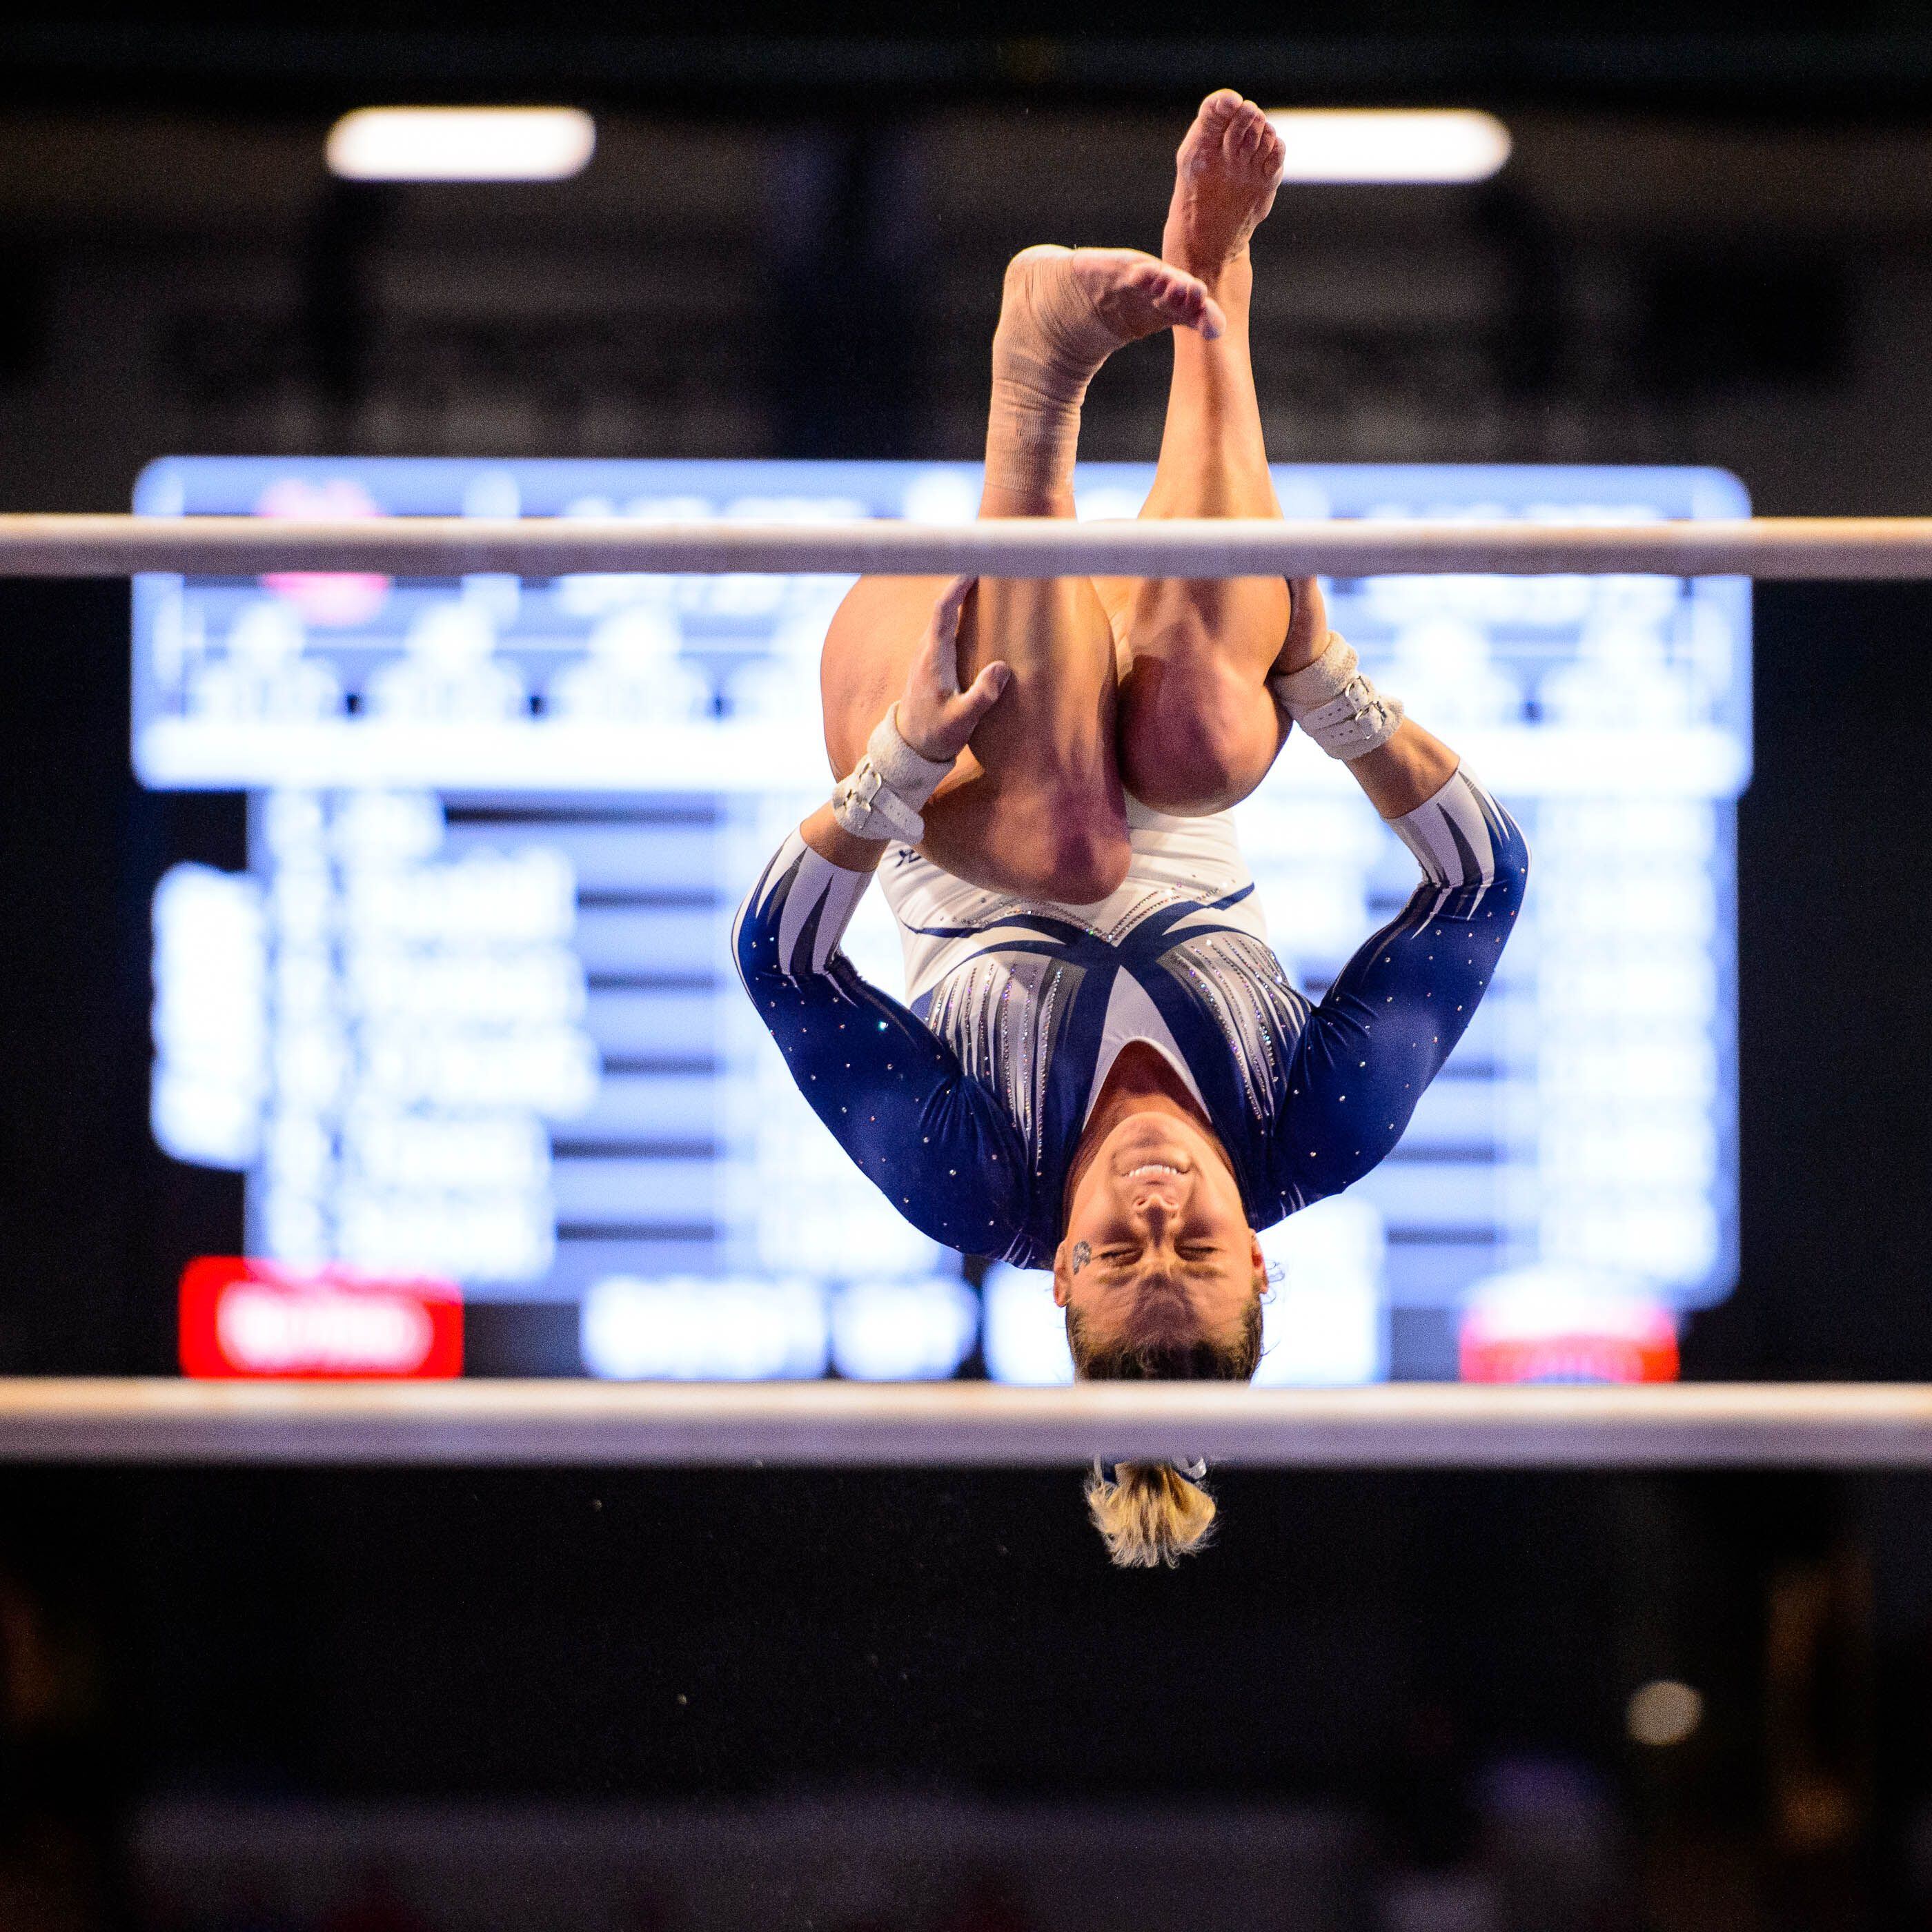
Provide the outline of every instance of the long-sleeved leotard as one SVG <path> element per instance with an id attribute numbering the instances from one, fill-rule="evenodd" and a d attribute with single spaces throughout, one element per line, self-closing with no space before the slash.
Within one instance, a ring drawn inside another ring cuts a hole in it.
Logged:
<path id="1" fill-rule="evenodd" d="M 946 1246 L 1028 1266 L 1046 1265 L 1059 1240 L 1066 1172 L 1090 1106 L 1109 1005 L 1124 974 L 1145 994 L 1228 1154 L 1251 1225 L 1258 1229 L 1343 1188 L 1376 1166 L 1397 1143 L 1420 1097 L 1466 1028 L 1516 917 L 1526 880 L 1528 850 L 1513 818 L 1461 770 L 1426 805 L 1391 824 L 1420 864 L 1424 879 L 1400 915 L 1358 948 L 1318 1006 L 1289 985 L 1273 951 L 1228 911 L 1241 893 L 1210 902 L 1166 892 L 1124 929 L 1101 934 L 1063 909 L 1018 906 L 975 932 L 970 952 L 910 1010 L 858 977 L 837 944 L 872 875 L 834 866 L 793 834 L 766 867 L 738 914 L 733 945 L 741 980 L 802 1094 L 860 1168 L 917 1228 Z"/>

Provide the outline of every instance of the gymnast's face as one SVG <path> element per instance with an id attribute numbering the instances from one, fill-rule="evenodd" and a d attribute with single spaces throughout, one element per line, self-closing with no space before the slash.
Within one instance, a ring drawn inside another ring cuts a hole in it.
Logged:
<path id="1" fill-rule="evenodd" d="M 1239 1336 L 1265 1279 L 1264 1264 L 1224 1153 L 1208 1135 L 1170 1111 L 1130 1114 L 1107 1136 L 1073 1180 L 1066 1233 L 1056 1252 L 1054 1271 L 1056 1304 L 1075 1309 L 1084 1331 L 1101 1346 L 1184 1346 L 1199 1340 L 1219 1343 Z"/>

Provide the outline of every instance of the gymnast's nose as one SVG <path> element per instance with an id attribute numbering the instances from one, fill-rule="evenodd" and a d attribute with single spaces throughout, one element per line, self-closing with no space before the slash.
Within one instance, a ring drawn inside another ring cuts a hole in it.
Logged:
<path id="1" fill-rule="evenodd" d="M 1157 1237 L 1179 1214 L 1179 1202 L 1163 1190 L 1151 1190 L 1138 1197 L 1135 1204 L 1136 1211 L 1150 1234 Z"/>

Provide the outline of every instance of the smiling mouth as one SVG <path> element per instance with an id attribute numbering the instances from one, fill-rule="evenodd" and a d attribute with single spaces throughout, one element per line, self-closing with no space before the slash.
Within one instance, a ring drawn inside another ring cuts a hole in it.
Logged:
<path id="1" fill-rule="evenodd" d="M 1121 1178 L 1129 1180 L 1152 1177 L 1171 1176 L 1177 1178 L 1186 1177 L 1187 1168 L 1166 1162 L 1149 1162 L 1138 1164 L 1126 1171 Z"/>

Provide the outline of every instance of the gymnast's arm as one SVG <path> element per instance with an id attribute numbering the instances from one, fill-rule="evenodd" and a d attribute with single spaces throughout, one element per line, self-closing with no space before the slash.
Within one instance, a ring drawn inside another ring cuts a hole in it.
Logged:
<path id="1" fill-rule="evenodd" d="M 861 979 L 837 945 L 872 877 L 884 843 L 852 838 L 820 810 L 788 837 L 766 866 L 739 913 L 732 945 L 739 974 L 759 1018 L 771 1033 L 800 1092 L 855 1164 L 913 1224 L 934 1240 L 970 1253 L 1003 1255 L 1022 1220 L 1024 1158 L 1016 1131 L 988 1089 L 966 1076 L 953 1053 L 904 1007 Z"/>
<path id="2" fill-rule="evenodd" d="M 1520 826 L 1441 742 L 1406 718 L 1389 742 L 1348 764 L 1366 794 L 1418 860 L 1424 878 L 1400 915 L 1358 948 L 1310 1018 L 1295 1050 L 1274 1144 L 1274 1174 L 1286 1212 L 1339 1191 L 1376 1166 L 1400 1141 L 1420 1098 L 1468 1027 L 1518 916 L 1527 879 L 1528 851 Z"/>
<path id="3" fill-rule="evenodd" d="M 1436 796 L 1456 772 L 1460 762 L 1456 752 L 1406 717 L 1388 742 L 1347 761 L 1346 766 L 1384 820 L 1396 820 Z M 1292 620 L 1280 655 L 1270 670 L 1272 680 L 1290 676 L 1320 659 L 1334 635 L 1329 630 L 1324 596 L 1318 579 L 1312 577 L 1289 579 Z"/>
<path id="4" fill-rule="evenodd" d="M 916 1227 L 939 1241 L 971 1253 L 1004 1254 L 1022 1218 L 1024 1160 L 1018 1133 L 989 1090 L 965 1076 L 956 1056 L 908 1010 L 862 980 L 837 947 L 892 836 L 878 815 L 837 811 L 830 803 L 810 814 L 769 862 L 740 910 L 732 938 L 735 962 L 748 997 L 778 1046 L 799 1090 L 856 1164 Z M 969 580 L 958 580 L 944 593 L 896 714 L 898 734 L 928 764 L 950 763 L 1004 688 L 1006 667 L 989 664 L 964 694 L 956 682 L 956 626 Z M 886 806 L 916 836 L 917 803 Z"/>

